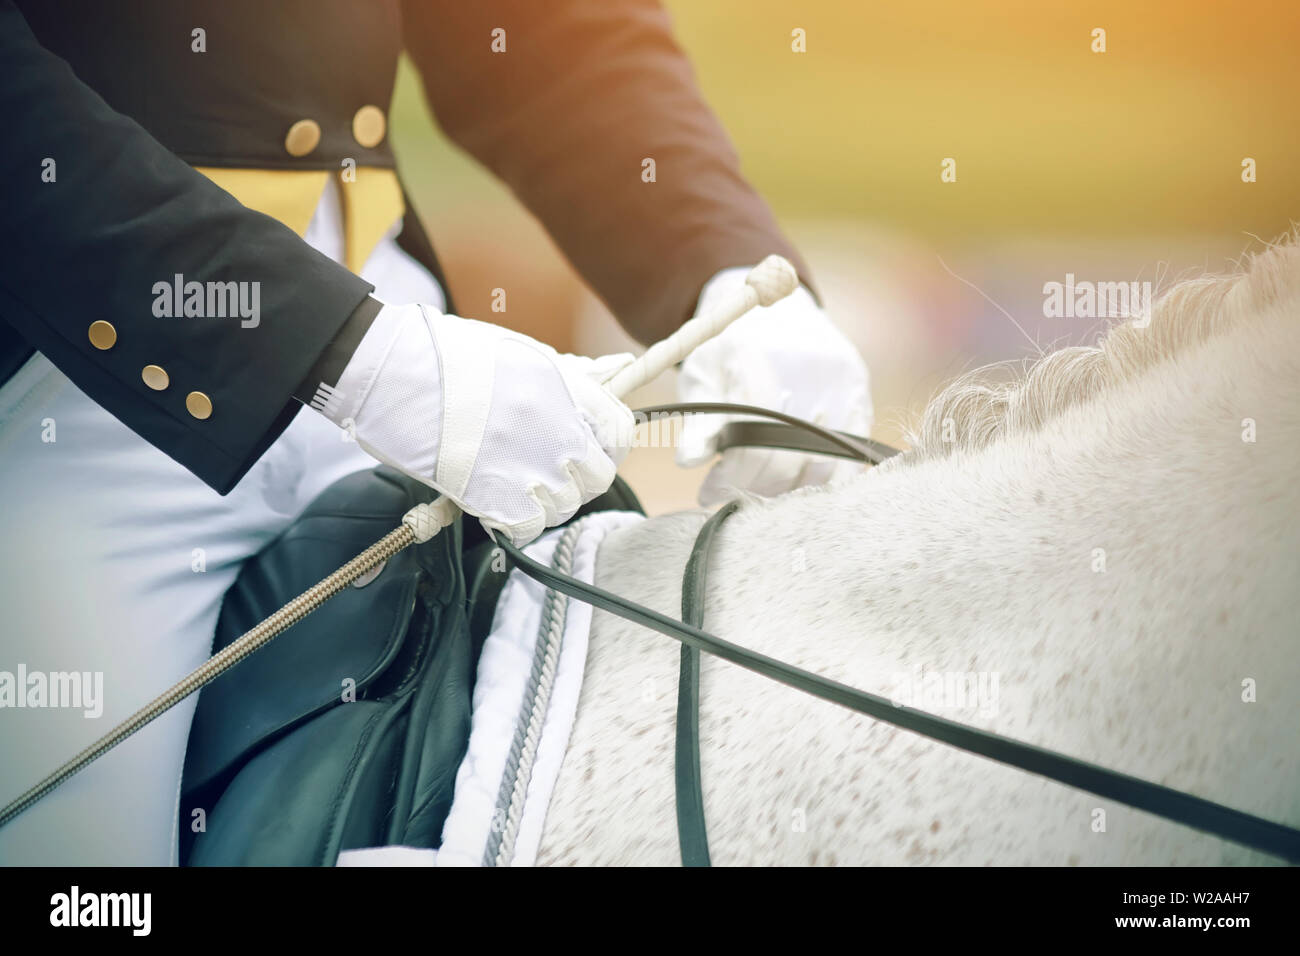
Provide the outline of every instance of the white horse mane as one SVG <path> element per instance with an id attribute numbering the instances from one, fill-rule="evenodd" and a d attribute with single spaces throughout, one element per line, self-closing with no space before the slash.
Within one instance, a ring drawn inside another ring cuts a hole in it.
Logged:
<path id="1" fill-rule="evenodd" d="M 1095 346 L 1068 347 L 1046 354 L 1030 365 L 1027 372 L 1001 381 L 990 381 L 991 372 L 1008 370 L 1009 363 L 998 363 L 973 370 L 949 383 L 929 402 L 917 427 L 907 430 L 909 454 L 897 460 L 914 462 L 982 449 L 1000 437 L 1037 430 L 1065 410 L 1111 387 L 1129 382 L 1158 363 L 1172 360 L 1185 350 L 1279 304 L 1300 299 L 1300 231 L 1298 226 L 1291 234 L 1248 258 L 1246 267 L 1233 272 L 1178 281 L 1152 304 L 1150 316 L 1135 316 L 1111 327 Z"/>

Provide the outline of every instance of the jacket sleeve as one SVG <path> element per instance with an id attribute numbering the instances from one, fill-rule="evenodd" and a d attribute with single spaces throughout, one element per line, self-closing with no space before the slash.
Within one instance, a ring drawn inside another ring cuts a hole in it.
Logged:
<path id="1" fill-rule="evenodd" d="M 768 207 L 741 176 L 735 150 L 696 87 L 690 65 L 673 40 L 668 15 L 654 0 L 479 0 L 473 3 L 435 3 L 430 0 L 403 0 L 404 43 L 421 73 L 429 104 L 447 135 L 502 179 L 549 231 L 573 264 L 632 334 L 647 344 L 664 336 L 691 314 L 704 282 L 724 267 L 753 264 L 774 251 L 791 259 L 807 284 L 808 271 L 779 230 Z M 654 159 L 654 182 L 643 181 L 643 162 Z"/>
<path id="2" fill-rule="evenodd" d="M 0 62 L 6 67 L 0 102 L 6 125 L 0 155 L 0 317 L 106 410 L 222 494 L 229 491 L 300 409 L 292 393 L 372 287 L 303 242 L 290 228 L 245 207 L 163 147 L 135 122 L 112 110 L 59 59 L 40 46 L 12 2 L 0 0 Z M 179 283 L 243 283 L 213 287 L 225 298 L 231 288 L 242 288 L 249 316 L 161 317 L 160 289 Z M 92 344 L 88 328 L 97 321 L 108 322 L 116 333 L 112 346 L 103 350 Z M 192 415 L 186 398 L 194 391 L 207 396 L 213 409 L 206 419 Z M 166 371 L 167 385 L 156 391 L 144 382 L 141 371 L 152 364 Z"/>

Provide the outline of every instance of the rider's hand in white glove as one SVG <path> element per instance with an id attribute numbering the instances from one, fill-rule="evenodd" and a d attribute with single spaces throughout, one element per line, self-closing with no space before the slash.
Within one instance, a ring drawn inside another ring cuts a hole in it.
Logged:
<path id="1" fill-rule="evenodd" d="M 504 531 L 517 546 L 529 542 L 549 526 L 561 523 L 610 485 L 632 439 L 634 423 L 630 410 L 599 383 L 633 360 L 626 354 L 594 359 L 560 353 L 538 341 L 494 325 L 447 315 L 425 305 L 383 306 L 343 371 L 323 414 L 352 433 L 367 453 L 445 494 L 487 527 Z"/>
<path id="2" fill-rule="evenodd" d="M 772 408 L 830 428 L 864 436 L 873 423 L 867 368 L 855 347 L 824 313 L 807 289 L 801 287 L 772 306 L 755 308 L 683 360 L 677 386 L 681 402 L 723 401 Z M 818 484 L 861 469 L 860 465 L 831 458 L 770 449 L 738 448 L 725 451 L 700 488 L 701 504 L 716 504 L 740 488 L 770 497 L 802 485 Z M 717 436 L 728 419 L 717 415 L 691 415 L 682 429 L 677 462 L 686 468 L 704 463 L 715 453 Z M 743 283 L 749 268 L 724 269 L 706 285 L 701 295 L 699 313 L 707 312 L 711 303 Z"/>

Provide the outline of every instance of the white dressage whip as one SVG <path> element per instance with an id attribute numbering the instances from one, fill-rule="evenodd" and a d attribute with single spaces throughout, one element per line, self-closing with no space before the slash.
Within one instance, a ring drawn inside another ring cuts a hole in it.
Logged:
<path id="1" fill-rule="evenodd" d="M 410 509 L 402 518 L 402 524 L 342 567 L 280 608 L 162 694 L 0 810 L 1 827 L 90 763 L 272 640 L 355 581 L 410 545 L 428 541 L 462 513 L 458 506 L 445 496 Z M 784 258 L 772 254 L 751 270 L 743 285 L 707 313 L 693 317 L 603 384 L 620 399 L 670 368 L 754 307 L 771 305 L 793 292 L 799 282 L 795 268 Z"/>

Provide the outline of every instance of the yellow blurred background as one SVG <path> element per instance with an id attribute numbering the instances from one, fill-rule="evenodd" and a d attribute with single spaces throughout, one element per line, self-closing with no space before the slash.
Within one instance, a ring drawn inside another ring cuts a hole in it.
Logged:
<path id="1" fill-rule="evenodd" d="M 1242 253 L 1287 231 L 1300 214 L 1300 144 L 1295 116 L 1300 98 L 1300 4 L 1299 0 L 1103 2 L 916 2 L 882 4 L 853 0 L 668 0 L 679 42 L 693 62 L 702 90 L 734 139 L 746 172 L 808 260 L 828 310 L 859 346 L 872 369 L 877 438 L 895 443 L 937 386 L 960 371 L 994 360 L 1032 358 L 1039 348 L 1090 342 L 1105 320 L 1045 318 L 1043 284 L 1073 274 L 1082 280 L 1169 282 L 1184 275 L 1228 269 Z M 503 322 L 562 348 L 592 354 L 632 346 L 529 215 L 498 182 L 440 136 L 425 107 L 416 74 L 403 62 L 393 109 L 392 136 L 407 185 L 442 261 L 460 314 Z M 668 448 L 636 450 L 622 470 L 652 513 L 690 506 L 705 469 L 676 470 Z M 649 387 L 637 401 L 672 400 L 671 381 Z M 508 286 L 508 313 L 491 313 L 491 289 Z M 956 182 L 941 182 L 941 162 L 955 160 Z M 1243 159 L 1255 162 L 1257 182 L 1242 182 Z M 805 31 L 806 53 L 791 50 L 794 30 Z M 1105 52 L 1094 52 L 1097 29 L 1104 30 Z"/>

